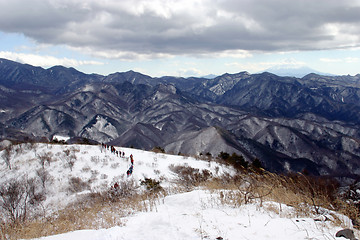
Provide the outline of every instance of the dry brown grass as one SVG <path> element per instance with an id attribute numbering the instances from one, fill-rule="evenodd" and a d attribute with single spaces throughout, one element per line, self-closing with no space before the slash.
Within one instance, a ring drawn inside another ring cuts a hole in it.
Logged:
<path id="1" fill-rule="evenodd" d="M 59 234 L 82 229 L 93 229 L 106 228 L 125 225 L 124 218 L 136 212 L 143 212 L 155 210 L 165 196 L 165 192 L 149 193 L 146 192 L 141 194 L 134 194 L 128 197 L 120 198 L 116 201 L 110 200 L 107 193 L 99 194 L 100 193 L 89 194 L 70 206 L 47 217 L 27 221 L 21 224 L 8 224 L 2 226 L 2 232 L 4 235 L 0 239 L 23 239 L 36 238 L 44 236 Z"/>
<path id="2" fill-rule="evenodd" d="M 277 203 L 286 205 L 294 208 L 293 217 L 305 217 L 322 214 L 323 209 L 333 210 L 349 217 L 350 219 L 360 221 L 360 213 L 358 208 L 342 199 L 338 193 L 338 185 L 330 179 L 305 176 L 301 174 L 295 174 L 287 176 L 275 174 L 267 172 L 261 172 L 261 173 L 249 171 L 250 172 L 239 172 L 236 177 L 224 176 L 221 178 L 214 178 L 204 183 L 203 186 L 211 191 L 215 191 L 219 193 L 219 198 L 222 203 L 231 205 L 235 207 L 245 204 L 257 202 L 262 206 L 263 201 L 272 201 Z M 282 210 L 278 208 L 275 212 L 278 213 Z"/>

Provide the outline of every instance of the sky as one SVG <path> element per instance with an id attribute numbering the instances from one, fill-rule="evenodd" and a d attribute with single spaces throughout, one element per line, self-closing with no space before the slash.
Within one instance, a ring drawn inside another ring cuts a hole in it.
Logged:
<path id="1" fill-rule="evenodd" d="M 306 66 L 321 72 L 340 75 L 354 75 L 360 73 L 360 0 L 199 0 L 10 0 L 0 0 L 0 57 L 16 61 L 46 68 L 58 65 L 75 68 L 86 73 L 96 73 L 104 75 L 132 70 L 154 77 L 169 75 L 181 77 L 215 75 L 245 71 L 256 73 L 278 65 L 287 64 L 295 67 Z"/>

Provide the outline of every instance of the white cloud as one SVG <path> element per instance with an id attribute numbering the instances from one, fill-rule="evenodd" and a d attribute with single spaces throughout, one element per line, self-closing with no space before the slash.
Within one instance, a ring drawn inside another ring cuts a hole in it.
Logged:
<path id="1" fill-rule="evenodd" d="M 344 58 L 320 58 L 320 61 L 328 63 L 356 63 L 360 61 L 360 58 L 356 57 L 348 57 Z"/>
<path id="2" fill-rule="evenodd" d="M 132 51 L 128 51 L 101 49 L 96 49 L 89 47 L 69 47 L 69 49 L 91 56 L 98 58 L 109 59 L 116 59 L 128 61 L 138 61 L 151 59 L 172 58 L 173 56 L 174 55 L 163 53 L 140 53 Z"/>
<path id="3" fill-rule="evenodd" d="M 305 66 L 306 62 L 299 61 L 293 58 L 285 58 L 287 59 L 282 59 L 278 61 L 260 62 L 255 62 L 257 63 L 252 62 L 240 63 L 237 62 L 227 63 L 226 66 L 229 66 L 235 69 L 239 69 L 245 71 L 249 71 L 247 72 L 254 73 L 261 72 L 272 67 L 279 66 L 285 66 L 290 67 L 292 68 Z"/>
<path id="4" fill-rule="evenodd" d="M 241 50 L 224 50 L 226 51 L 215 52 L 209 53 L 197 54 L 197 57 L 217 58 L 250 58 L 254 55 L 249 51 Z"/>
<path id="5" fill-rule="evenodd" d="M 360 58 L 356 57 L 347 57 L 349 58 L 345 58 L 345 62 L 350 63 L 356 63 L 360 61 Z"/>
<path id="6" fill-rule="evenodd" d="M 11 1 L 0 1 L 0 31 L 19 33 L 34 40 L 36 43 L 67 46 L 93 55 L 111 59 L 135 59 L 166 58 L 171 56 L 224 57 L 221 55 L 234 55 L 241 58 L 247 57 L 254 52 L 280 52 L 349 48 L 356 47 L 360 41 L 360 9 L 359 4 L 349 0 L 338 1 L 332 0 L 302 1 L 279 0 L 275 1 L 262 0 L 254 1 L 224 0 L 220 1 L 204 0 L 83 0 L 33 0 L 30 5 L 26 0 L 13 0 Z"/>
<path id="7" fill-rule="evenodd" d="M 334 63 L 343 62 L 343 59 L 337 58 L 320 58 L 320 61 L 328 63 Z"/>
<path id="8" fill-rule="evenodd" d="M 180 69 L 178 72 L 178 76 L 187 77 L 192 77 L 190 76 L 198 77 L 204 75 L 204 74 L 201 70 L 194 68 L 190 68 L 186 69 Z"/>
<path id="9" fill-rule="evenodd" d="M 96 61 L 85 61 L 67 58 L 59 58 L 51 56 L 45 56 L 33 54 L 21 53 L 17 53 L 6 51 L 0 51 L 0 57 L 15 61 L 32 65 L 37 66 L 46 67 L 44 68 L 49 67 L 57 65 L 60 65 L 68 67 L 75 67 L 83 65 L 103 65 L 104 63 Z"/>

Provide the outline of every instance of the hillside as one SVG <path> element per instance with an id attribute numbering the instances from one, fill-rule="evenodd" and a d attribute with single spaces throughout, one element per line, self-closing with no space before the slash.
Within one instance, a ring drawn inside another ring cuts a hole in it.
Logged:
<path id="1" fill-rule="evenodd" d="M 111 151 L 100 146 L 74 145 L 38 144 L 29 144 L 16 145 L 10 150 L 11 166 L 10 170 L 5 161 L 0 161 L 1 169 L 0 176 L 2 184 L 15 179 L 20 179 L 25 176 L 28 179 L 36 179 L 36 185 L 44 185 L 46 193 L 49 197 L 42 203 L 45 209 L 50 212 L 61 209 L 77 199 L 78 195 L 94 192 L 100 192 L 108 190 L 114 183 L 128 180 L 132 180 L 137 183 L 145 178 L 161 180 L 163 188 L 170 187 L 176 176 L 170 171 L 169 166 L 175 166 L 179 165 L 188 166 L 201 170 L 206 169 L 210 171 L 215 175 L 221 175 L 225 172 L 229 173 L 234 173 L 234 171 L 215 162 L 202 161 L 191 158 L 180 156 L 174 156 L 126 148 L 118 148 L 116 149 L 126 154 L 120 157 Z M 131 164 L 129 159 L 129 155 L 133 155 L 134 161 L 134 170 L 130 179 L 125 175 Z M 46 175 L 46 179 L 41 181 L 42 175 Z M 82 189 L 71 189 L 79 187 L 83 184 Z M 4 156 L 4 151 L 0 155 Z M 216 173 L 214 169 L 218 169 Z"/>
<path id="2" fill-rule="evenodd" d="M 0 191 L 4 197 L 4 191 L 13 185 L 17 190 L 25 190 L 27 198 L 20 198 L 17 208 L 17 221 L 26 222 L 19 225 L 5 224 L 1 232 L 10 238 L 37 238 L 44 235 L 55 235 L 40 239 L 56 240 L 85 239 L 173 239 L 253 239 L 296 239 L 314 238 L 319 239 L 333 239 L 336 232 L 344 227 L 353 228 L 351 220 L 340 213 L 325 208 L 326 204 L 312 205 L 310 200 L 317 202 L 318 198 L 308 198 L 297 190 L 295 195 L 290 191 L 285 193 L 280 189 L 282 198 L 275 202 L 278 184 L 283 185 L 281 177 L 243 173 L 224 163 L 206 157 L 202 160 L 191 157 L 171 155 L 128 148 L 116 147 L 116 151 L 125 152 L 124 156 L 100 145 L 65 145 L 37 143 L 26 143 L 18 145 L 8 145 L 0 154 L 2 158 L 0 165 Z M 129 155 L 133 155 L 133 172 L 129 177 L 126 173 L 131 165 Z M 2 208 L 1 217 L 4 221 L 12 216 Z M 26 220 L 22 219 L 26 202 Z M 2 205 L 6 198 L 1 198 Z M 116 182 L 120 186 L 114 188 Z M 293 202 L 298 198 L 298 203 Z"/>

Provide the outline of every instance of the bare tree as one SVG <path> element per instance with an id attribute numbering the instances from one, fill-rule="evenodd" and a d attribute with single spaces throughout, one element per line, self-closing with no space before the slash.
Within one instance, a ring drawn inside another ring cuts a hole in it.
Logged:
<path id="1" fill-rule="evenodd" d="M 43 201 L 46 199 L 45 192 L 45 188 L 40 186 L 38 182 L 35 178 L 31 178 L 26 181 L 26 189 L 28 196 L 28 202 L 30 203 L 31 207 L 35 208 L 37 206 Z"/>
<path id="2" fill-rule="evenodd" d="M 46 187 L 46 183 L 50 178 L 50 174 L 43 168 L 39 168 L 41 169 L 36 170 L 37 175 L 39 178 L 42 184 L 44 190 Z"/>
<path id="3" fill-rule="evenodd" d="M 43 169 L 44 167 L 46 162 L 47 164 L 48 162 L 49 166 L 52 161 L 52 156 L 54 155 L 50 152 L 45 152 L 47 153 L 42 153 L 38 155 L 39 161 L 40 159 L 40 163 L 42 167 Z"/>
<path id="4" fill-rule="evenodd" d="M 72 171 L 74 165 L 76 160 L 77 160 L 76 154 L 77 150 L 78 149 L 72 148 L 74 149 L 66 149 L 63 151 L 65 154 L 65 160 L 67 164 L 71 171 Z"/>
<path id="5" fill-rule="evenodd" d="M 23 182 L 15 180 L 12 180 L 0 187 L 0 205 L 5 212 L 13 223 L 20 222 L 18 221 L 23 221 L 26 219 L 27 211 L 27 204 L 29 195 L 25 186 Z"/>
<path id="6" fill-rule="evenodd" d="M 11 179 L 7 181 L 7 182 L 0 186 L 0 207 L 8 217 L 11 223 L 20 223 L 25 221 L 28 215 L 28 210 L 35 210 L 40 203 L 46 199 L 45 194 L 43 190 L 36 179 L 32 178 L 28 179 L 23 178 L 19 180 L 15 179 Z"/>
<path id="7" fill-rule="evenodd" d="M 10 145 L 6 147 L 3 151 L 3 152 L 2 156 L 5 162 L 11 171 L 11 157 L 12 145 Z"/>

